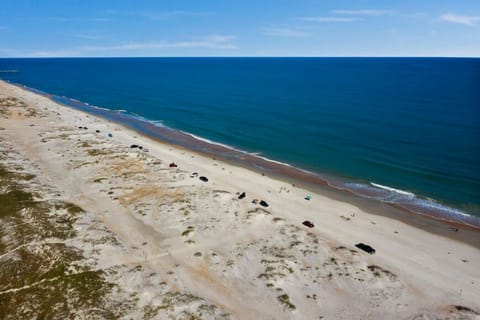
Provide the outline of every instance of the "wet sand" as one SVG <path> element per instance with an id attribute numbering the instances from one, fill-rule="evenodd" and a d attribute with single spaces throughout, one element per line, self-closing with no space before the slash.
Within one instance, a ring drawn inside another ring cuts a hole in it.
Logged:
<path id="1" fill-rule="evenodd" d="M 438 203 L 426 203 L 416 196 L 410 199 L 384 201 L 380 199 L 395 197 L 399 195 L 384 189 L 371 187 L 362 183 L 360 187 L 354 187 L 348 179 L 306 171 L 287 164 L 269 159 L 206 140 L 184 132 L 155 124 L 141 118 L 133 117 L 128 114 L 88 105 L 72 99 L 40 93 L 58 102 L 104 118 L 124 125 L 162 143 L 169 143 L 177 147 L 181 147 L 237 165 L 259 173 L 270 175 L 282 180 L 290 181 L 296 185 L 304 185 L 319 192 L 328 193 L 333 190 L 335 196 L 343 196 L 344 201 L 350 202 L 355 201 L 359 198 L 368 199 L 367 203 L 382 202 L 379 206 L 382 213 L 386 210 L 394 213 L 393 218 L 398 212 L 394 210 L 388 210 L 389 207 L 400 209 L 407 212 L 424 216 L 456 225 L 463 225 L 467 228 L 480 229 L 480 217 L 461 213 L 450 207 L 446 207 Z M 348 197 L 353 193 L 354 197 Z M 28 89 L 35 92 L 35 89 Z"/>

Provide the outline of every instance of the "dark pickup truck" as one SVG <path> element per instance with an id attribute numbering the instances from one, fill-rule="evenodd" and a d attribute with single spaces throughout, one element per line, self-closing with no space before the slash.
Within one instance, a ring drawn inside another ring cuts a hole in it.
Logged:
<path id="1" fill-rule="evenodd" d="M 370 254 L 374 254 L 375 253 L 375 249 L 370 246 L 363 243 L 359 243 L 354 246 Z"/>

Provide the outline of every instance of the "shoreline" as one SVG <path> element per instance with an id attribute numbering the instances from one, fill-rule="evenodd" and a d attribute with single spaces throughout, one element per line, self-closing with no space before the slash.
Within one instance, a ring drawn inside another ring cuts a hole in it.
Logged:
<path id="1" fill-rule="evenodd" d="M 87 270 L 104 270 L 102 278 L 116 289 L 105 293 L 107 301 L 100 306 L 114 311 L 118 303 L 124 306 L 122 317 L 138 319 L 154 314 L 161 318 L 183 318 L 186 312 L 205 319 L 310 319 L 321 316 L 327 319 L 378 319 L 453 318 L 475 319 L 480 312 L 478 279 L 480 260 L 478 231 L 462 227 L 455 233 L 444 223 L 416 215 L 409 215 L 388 205 L 359 198 L 352 202 L 353 196 L 324 187 L 318 194 L 306 184 L 292 186 L 293 181 L 279 180 L 276 176 L 257 172 L 234 163 L 153 139 L 113 121 L 56 103 L 48 98 L 0 81 L 0 98 L 13 97 L 23 102 L 11 108 L 0 108 L 0 155 L 16 152 L 8 157 L 12 167 L 21 166 L 30 168 L 35 176 L 28 185 L 39 190 L 51 190 L 43 185 L 54 186 L 52 199 L 60 199 L 84 209 L 78 222 L 57 218 L 55 210 L 53 221 L 60 226 L 67 220 L 80 238 L 65 242 L 85 256 Z M 21 243 L 8 243 L 8 247 L 0 256 L 7 261 L 19 261 L 15 251 Z M 0 291 L 0 298 L 7 294 L 23 296 L 27 289 L 4 286 Z M 372 255 L 357 249 L 358 242 L 371 245 L 377 252 Z M 251 202 L 255 198 L 268 201 L 268 208 Z M 12 229 L 4 228 L 3 219 L 0 231 L 13 237 Z M 208 183 L 192 176 L 192 171 L 208 178 Z M 105 244 L 102 240 L 106 231 L 112 239 Z M 29 218 L 28 214 L 23 221 L 16 221 L 15 226 L 22 226 Z M 313 229 L 303 224 L 304 219 L 313 222 Z M 245 200 L 237 198 L 242 191 L 247 193 Z M 311 201 L 303 200 L 306 194 L 312 194 Z M 86 239 L 81 230 L 88 230 L 89 235 Z M 178 167 L 169 167 L 170 162 L 176 163 Z M 130 148 L 134 144 L 143 148 Z"/>
<path id="2" fill-rule="evenodd" d="M 352 203 L 365 203 L 356 198 L 364 199 L 368 203 L 381 203 L 376 207 L 383 208 L 378 212 L 386 210 L 384 205 L 390 206 L 388 216 L 399 219 L 405 222 L 409 218 L 399 217 L 393 213 L 399 212 L 410 215 L 417 215 L 449 225 L 480 231 L 480 217 L 463 212 L 455 208 L 446 206 L 433 200 L 434 207 L 425 207 L 421 204 L 410 202 L 390 202 L 381 200 L 383 190 L 371 183 L 376 189 L 364 189 L 369 186 L 366 182 L 361 182 L 359 188 L 347 188 L 344 184 L 350 183 L 357 184 L 345 178 L 311 172 L 285 163 L 270 159 L 202 138 L 190 133 L 164 126 L 160 126 L 147 119 L 134 116 L 121 110 L 113 110 L 92 105 L 67 97 L 63 97 L 43 92 L 37 89 L 6 81 L 15 86 L 46 97 L 54 102 L 104 119 L 118 124 L 161 143 L 169 144 L 208 156 L 212 156 L 256 172 L 262 174 L 267 174 L 296 185 L 305 185 L 319 192 L 326 192 L 324 187 L 339 194 L 339 198 Z M 427 202 L 427 200 L 420 198 L 416 195 L 412 194 L 416 200 Z M 391 192 L 408 193 L 402 190 L 392 190 Z"/>

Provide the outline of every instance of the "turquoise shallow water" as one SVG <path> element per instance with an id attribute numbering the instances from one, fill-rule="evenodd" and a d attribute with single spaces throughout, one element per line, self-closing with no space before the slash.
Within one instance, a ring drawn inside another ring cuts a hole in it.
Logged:
<path id="1" fill-rule="evenodd" d="M 378 58 L 135 58 L 93 59 L 0 59 L 0 78 L 41 90 L 48 93 L 67 97 L 112 110 L 125 110 L 126 114 L 139 116 L 156 124 L 191 133 L 197 136 L 313 172 L 324 173 L 343 178 L 341 188 L 353 190 L 364 190 L 383 201 L 394 202 L 399 200 L 420 203 L 425 206 L 437 206 L 455 213 L 461 211 L 480 217 L 480 59 Z"/>

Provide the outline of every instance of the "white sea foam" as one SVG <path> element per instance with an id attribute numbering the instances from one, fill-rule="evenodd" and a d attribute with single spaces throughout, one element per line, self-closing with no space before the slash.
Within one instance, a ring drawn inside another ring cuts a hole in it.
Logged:
<path id="1" fill-rule="evenodd" d="M 393 192 L 403 195 L 413 197 L 415 196 L 415 194 L 410 192 L 398 189 L 397 189 L 379 184 L 378 184 L 371 182 L 370 183 L 371 185 L 377 188 L 378 188 Z"/>
<path id="2" fill-rule="evenodd" d="M 220 146 L 225 148 L 228 149 L 248 154 L 248 152 L 241 150 L 225 144 L 217 142 L 215 142 L 206 138 L 201 137 L 191 133 L 185 131 L 179 130 L 181 132 L 186 135 L 190 136 L 195 139 L 209 144 L 214 145 Z"/>
<path id="3" fill-rule="evenodd" d="M 166 127 L 163 122 L 162 120 L 150 120 L 150 124 L 151 123 L 158 127 L 166 128 Z"/>
<path id="4" fill-rule="evenodd" d="M 94 108 L 100 110 L 109 111 L 113 111 L 110 109 L 101 107 L 93 105 L 85 104 L 88 106 L 92 108 Z"/>
<path id="5" fill-rule="evenodd" d="M 65 96 L 61 96 L 61 98 L 62 98 L 76 102 L 86 104 L 88 105 L 88 103 L 85 103 L 79 100 L 72 98 L 67 97 Z"/>
<path id="6" fill-rule="evenodd" d="M 221 146 L 221 147 L 248 155 L 261 159 L 268 162 L 286 166 L 291 167 L 292 167 L 290 164 L 271 159 L 263 156 L 262 157 L 260 152 L 250 152 L 233 147 L 232 146 L 217 142 L 204 138 L 188 132 L 182 131 L 181 132 L 192 137 L 197 140 L 213 145 Z"/>
<path id="7" fill-rule="evenodd" d="M 166 128 L 167 128 L 164 124 L 162 120 L 151 120 L 144 117 L 138 114 L 126 111 L 123 113 L 127 113 L 128 116 L 134 119 L 151 124 L 157 127 Z M 172 130 L 174 129 L 168 128 Z"/>
<path id="8" fill-rule="evenodd" d="M 458 215 L 466 217 L 472 217 L 472 216 L 458 209 L 447 206 L 439 203 L 433 199 L 429 198 L 423 199 L 416 197 L 413 202 L 414 203 L 423 207 L 426 208 L 434 209 L 450 215 L 455 214 L 453 215 Z"/>
<path id="9" fill-rule="evenodd" d="M 294 167 L 293 166 L 287 163 L 278 161 L 276 160 L 271 159 L 261 156 L 257 154 L 250 154 L 252 155 L 268 162 L 269 162 L 273 163 L 290 167 Z M 309 173 L 308 171 L 299 169 L 301 171 L 303 171 Z"/>
<path id="10" fill-rule="evenodd" d="M 382 194 L 371 196 L 367 196 L 360 194 L 362 196 L 375 199 L 384 202 L 392 204 L 396 204 L 408 210 L 413 210 L 418 213 L 425 214 L 422 212 L 433 210 L 442 216 L 451 218 L 456 217 L 464 221 L 462 218 L 469 218 L 466 220 L 478 220 L 478 218 L 455 208 L 439 203 L 433 199 L 429 198 L 422 198 L 410 192 L 370 182 L 370 185 L 361 183 L 351 182 L 343 184 L 345 185 L 339 189 L 349 190 L 355 193 L 355 190 L 361 190 L 380 191 L 387 192 L 386 194 Z M 420 212 L 414 209 L 412 209 L 415 207 L 419 208 Z"/>

